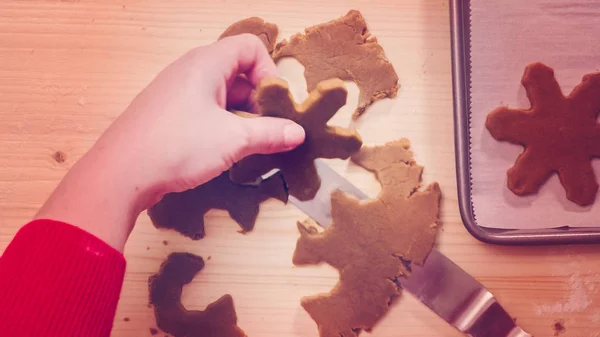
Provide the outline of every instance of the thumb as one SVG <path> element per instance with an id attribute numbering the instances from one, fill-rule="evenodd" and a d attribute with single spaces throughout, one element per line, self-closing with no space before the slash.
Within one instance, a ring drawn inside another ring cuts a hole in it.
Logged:
<path id="1" fill-rule="evenodd" d="M 239 159 L 253 154 L 270 154 L 292 150 L 304 142 L 305 138 L 305 131 L 301 126 L 288 119 L 269 117 L 257 117 L 255 118 L 240 118 L 239 120 L 246 135 L 244 142 L 240 150 Z"/>

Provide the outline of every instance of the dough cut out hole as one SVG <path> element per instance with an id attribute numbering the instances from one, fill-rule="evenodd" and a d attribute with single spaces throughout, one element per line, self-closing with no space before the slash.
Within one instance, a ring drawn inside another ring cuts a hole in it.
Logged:
<path id="1" fill-rule="evenodd" d="M 336 113 L 332 119 L 330 119 L 327 125 L 334 126 L 348 127 L 352 125 L 352 116 L 358 104 L 359 91 L 358 87 L 354 82 L 350 81 L 344 81 L 345 86 L 348 93 L 347 98 L 346 104 Z"/>
<path id="2" fill-rule="evenodd" d="M 304 75 L 304 66 L 295 59 L 291 57 L 287 57 L 278 61 L 277 65 L 280 75 L 280 77 L 287 81 L 293 98 L 297 103 L 303 102 L 308 96 L 307 88 L 307 84 Z"/>
<path id="3" fill-rule="evenodd" d="M 204 269 L 212 267 L 209 265 L 203 268 L 194 278 L 191 282 L 183 287 L 181 302 L 184 307 L 189 311 L 196 310 L 204 311 L 208 305 L 215 302 L 224 294 L 222 293 L 210 292 L 206 291 L 207 287 L 205 287 L 201 284 L 204 277 L 202 275 L 205 271 Z M 205 263 L 207 262 L 203 255 Z"/>
<path id="4" fill-rule="evenodd" d="M 356 127 L 363 136 L 360 129 L 364 127 L 367 130 L 372 129 L 374 124 L 382 120 L 388 120 L 392 112 L 394 105 L 399 98 L 402 91 L 400 88 L 399 96 L 392 98 L 384 98 L 376 101 L 365 109 L 365 113 L 357 119 L 353 121 L 351 119 L 351 127 Z M 394 113 L 405 114 L 402 119 L 406 124 L 406 120 L 421 115 L 415 112 L 410 116 L 405 106 L 401 105 L 402 107 L 399 112 Z M 358 100 L 354 103 L 357 104 Z M 412 138 L 411 136 L 406 138 Z"/>
<path id="5" fill-rule="evenodd" d="M 378 196 L 381 191 L 381 186 L 380 182 L 376 178 L 375 173 L 369 171 L 350 161 L 349 160 L 346 177 L 351 181 L 372 199 L 374 199 Z M 370 145 L 366 144 L 365 147 Z"/>
<path id="6" fill-rule="evenodd" d="M 528 98 L 527 99 L 527 94 L 525 89 L 523 85 L 519 85 L 517 93 L 517 106 L 513 106 L 510 104 L 506 103 L 503 105 L 507 105 L 511 108 L 516 109 L 529 109 L 531 108 L 531 104 Z"/>
<path id="7" fill-rule="evenodd" d="M 307 84 L 304 75 L 305 67 L 293 57 L 286 57 L 277 62 L 277 67 L 280 73 L 280 77 L 287 81 L 292 95 L 296 103 L 301 103 L 308 97 Z M 348 92 L 348 95 L 346 103 L 331 120 L 327 123 L 328 125 L 346 127 L 352 124 L 352 115 L 358 104 L 359 92 L 358 86 L 352 81 L 343 81 Z"/>

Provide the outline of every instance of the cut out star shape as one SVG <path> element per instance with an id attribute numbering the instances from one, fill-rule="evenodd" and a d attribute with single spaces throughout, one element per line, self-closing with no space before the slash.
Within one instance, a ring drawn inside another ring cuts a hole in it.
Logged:
<path id="1" fill-rule="evenodd" d="M 526 67 L 521 83 L 525 88 L 531 105 L 530 109 L 511 109 L 507 107 L 499 107 L 488 114 L 486 122 L 486 127 L 494 139 L 524 146 L 524 150 L 518 157 L 514 165 L 507 172 L 507 185 L 512 192 L 521 196 L 537 193 L 539 188 L 556 172 L 566 192 L 567 199 L 581 206 L 591 205 L 595 200 L 598 189 L 598 184 L 591 163 L 591 159 L 600 157 L 600 125 L 596 122 L 600 111 L 600 73 L 589 74 L 584 76 L 581 82 L 566 98 L 562 93 L 559 85 L 555 78 L 553 69 L 541 63 L 535 63 Z"/>
<path id="2" fill-rule="evenodd" d="M 180 233 L 195 240 L 205 237 L 204 217 L 207 212 L 212 209 L 226 210 L 229 214 L 242 228 L 242 233 L 253 229 L 259 210 L 259 204 L 270 198 L 275 198 L 287 203 L 287 196 L 281 174 L 276 174 L 270 177 L 257 186 L 248 186 L 236 184 L 230 181 L 228 172 L 224 172 L 219 176 L 193 189 L 178 193 L 170 193 L 164 196 L 162 200 L 147 211 L 155 227 L 160 228 L 174 229 Z"/>
<path id="3" fill-rule="evenodd" d="M 406 273 L 405 260 L 421 265 L 432 248 L 436 236 L 441 192 L 437 183 L 430 184 L 424 191 L 417 191 L 421 181 L 422 167 L 415 164 L 406 139 L 375 147 L 365 147 L 351 158 L 354 162 L 375 173 L 382 186 L 379 196 L 374 200 L 361 201 L 338 190 L 332 194 L 332 223 L 324 232 L 317 233 L 298 223 L 300 234 L 293 257 L 293 264 L 299 265 L 327 263 L 340 271 L 339 281 L 329 293 L 303 298 L 301 304 L 318 326 L 321 337 L 356 337 L 360 330 L 371 330 L 389 309 L 389 304 L 401 293 L 396 280 Z"/>
<path id="4" fill-rule="evenodd" d="M 186 309 L 181 302 L 183 287 L 191 282 L 196 275 L 204 268 L 204 260 L 199 256 L 189 253 L 174 252 L 170 254 L 167 259 L 161 265 L 158 273 L 149 278 L 150 303 L 153 307 L 158 327 L 165 332 L 177 337 L 246 337 L 245 333 L 237 326 L 237 317 L 231 295 L 224 295 L 206 307 L 204 311 Z"/>
<path id="5" fill-rule="evenodd" d="M 346 102 L 347 94 L 343 81 L 336 79 L 332 79 L 321 82 L 302 104 L 295 104 L 286 81 L 278 78 L 269 78 L 262 81 L 256 92 L 256 104 L 259 115 L 285 118 L 293 120 L 304 128 L 306 136 L 303 144 L 291 151 L 269 155 L 258 154 L 249 156 L 234 164 L 230 171 L 231 180 L 237 183 L 253 183 L 263 175 L 276 168 L 280 169 L 286 182 L 289 194 L 301 200 L 309 200 L 313 198 L 320 186 L 320 180 L 313 161 L 318 158 L 334 158 L 347 159 L 362 147 L 362 140 L 355 130 L 326 125 L 327 123 Z"/>

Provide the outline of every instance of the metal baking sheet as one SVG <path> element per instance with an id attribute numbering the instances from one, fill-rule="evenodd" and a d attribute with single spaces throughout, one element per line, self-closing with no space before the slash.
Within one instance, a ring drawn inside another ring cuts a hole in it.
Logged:
<path id="1" fill-rule="evenodd" d="M 470 108 L 471 58 L 471 16 L 470 0 L 450 0 L 450 7 L 452 51 L 454 113 L 455 141 L 459 205 L 464 224 L 468 231 L 479 240 L 490 243 L 501 244 L 557 244 L 580 243 L 600 243 L 600 227 L 584 227 L 576 228 L 567 226 L 549 229 L 494 229 L 478 223 L 474 211 L 471 192 L 471 178 L 470 137 L 469 118 L 471 113 Z"/>

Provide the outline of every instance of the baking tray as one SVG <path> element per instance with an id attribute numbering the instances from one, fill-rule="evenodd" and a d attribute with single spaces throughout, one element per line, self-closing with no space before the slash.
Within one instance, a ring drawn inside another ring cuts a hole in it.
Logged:
<path id="1" fill-rule="evenodd" d="M 454 121 L 456 162 L 459 206 L 462 219 L 466 228 L 475 238 L 486 243 L 510 245 L 568 244 L 583 243 L 600 243 L 600 228 L 573 228 L 565 226 L 560 228 L 527 230 L 513 229 L 493 229 L 480 226 L 476 221 L 471 197 L 470 160 L 470 130 L 469 125 L 470 105 L 470 76 L 471 72 L 470 63 L 470 0 L 450 0 L 451 44 L 453 81 Z"/>

